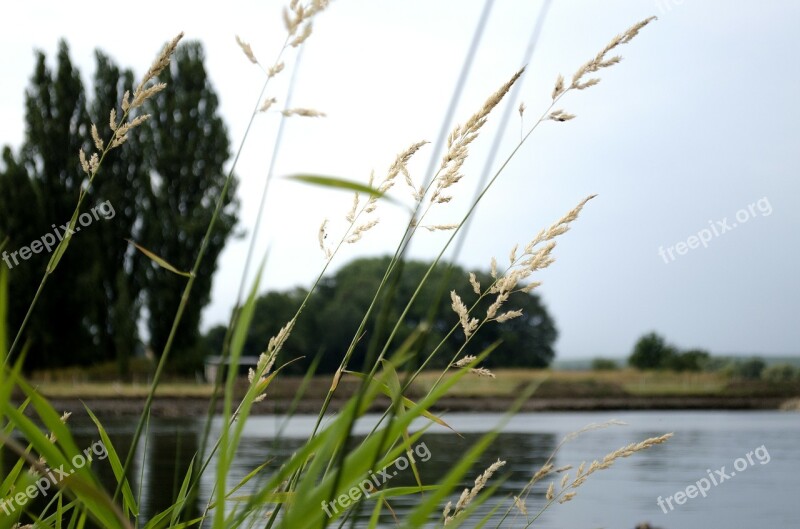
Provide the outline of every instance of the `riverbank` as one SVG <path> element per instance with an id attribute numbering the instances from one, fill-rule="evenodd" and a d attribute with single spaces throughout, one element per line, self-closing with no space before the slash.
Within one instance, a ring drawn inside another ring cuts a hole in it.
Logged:
<path id="1" fill-rule="evenodd" d="M 534 398 L 522 404 L 521 411 L 598 411 L 633 410 L 775 410 L 784 408 L 789 399 L 778 398 L 674 397 L 592 398 Z M 51 398 L 51 403 L 57 411 L 68 411 L 83 415 L 84 404 L 99 416 L 131 417 L 140 415 L 144 407 L 145 398 L 122 397 L 118 398 L 91 398 L 87 399 L 67 398 Z M 202 417 L 207 414 L 211 400 L 206 398 L 186 397 L 163 397 L 154 399 L 151 415 L 159 417 Z M 445 397 L 431 410 L 435 413 L 450 412 L 503 412 L 509 409 L 514 399 L 506 398 L 456 397 Z M 283 414 L 292 409 L 299 414 L 317 414 L 321 407 L 322 400 L 304 399 L 294 403 L 290 400 L 283 399 L 267 400 L 255 405 L 252 414 L 257 415 Z M 384 409 L 388 402 L 381 400 L 373 407 L 375 411 Z M 344 400 L 334 400 L 331 404 L 331 410 L 338 410 Z M 221 405 L 218 401 L 217 412 L 222 412 Z"/>
<path id="2" fill-rule="evenodd" d="M 642 372 L 634 370 L 604 371 L 515 370 L 497 370 L 495 378 L 469 376 L 453 386 L 447 396 L 436 404 L 435 411 L 480 412 L 501 412 L 509 409 L 522 390 L 532 384 L 537 386 L 533 396 L 521 406 L 523 411 L 662 410 L 752 410 L 800 408 L 800 384 L 737 380 L 715 373 Z M 60 411 L 82 411 L 84 402 L 96 413 L 108 416 L 133 416 L 141 414 L 150 385 L 110 382 L 54 381 L 40 380 L 33 383 Z M 254 407 L 255 414 L 285 413 L 291 410 L 301 413 L 318 413 L 331 383 L 330 375 L 315 376 L 305 387 L 301 377 L 284 376 L 276 378 L 270 386 L 265 400 Z M 153 415 L 165 417 L 203 416 L 207 413 L 214 391 L 210 384 L 187 381 L 169 381 L 159 387 L 152 411 Z M 345 376 L 339 381 L 331 409 L 336 411 L 356 390 L 360 380 Z M 438 373 L 422 373 L 405 394 L 413 400 L 419 399 L 433 387 Z M 248 383 L 243 379 L 237 388 L 237 396 L 242 396 Z M 377 401 L 375 410 L 386 405 L 386 401 Z M 16 394 L 15 400 L 21 402 L 22 395 Z"/>

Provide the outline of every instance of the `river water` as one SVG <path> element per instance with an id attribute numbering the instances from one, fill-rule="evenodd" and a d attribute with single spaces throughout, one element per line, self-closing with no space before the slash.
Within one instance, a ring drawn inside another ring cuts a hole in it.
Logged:
<path id="1" fill-rule="evenodd" d="M 654 411 L 650 412 L 528 413 L 513 417 L 464 481 L 465 487 L 497 458 L 508 462 L 496 476 L 505 480 L 481 513 L 503 501 L 503 513 L 511 495 L 517 495 L 535 471 L 539 469 L 565 435 L 584 426 L 615 419 L 628 424 L 585 433 L 562 447 L 553 461 L 558 466 L 593 461 L 622 446 L 668 432 L 676 433 L 667 443 L 616 461 L 611 468 L 593 474 L 569 503 L 551 505 L 532 527 L 546 529 L 579 528 L 632 529 L 643 521 L 665 529 L 791 529 L 800 528 L 800 414 L 774 411 Z M 200 419 L 152 419 L 144 453 L 144 438 L 139 446 L 132 475 L 134 492 L 141 486 L 141 509 L 144 520 L 168 506 L 199 443 L 203 425 Z M 231 478 L 232 485 L 267 459 L 279 466 L 309 433 L 315 418 L 301 415 L 286 423 L 277 417 L 263 416 L 249 419 Z M 463 435 L 463 439 L 438 426 L 424 435 L 417 463 L 424 484 L 438 480 L 484 432 L 501 422 L 500 414 L 446 414 L 445 420 Z M 104 423 L 121 454 L 128 449 L 135 422 L 128 419 L 109 419 Z M 545 504 L 547 480 L 535 487 L 525 502 L 530 518 Z M 77 441 L 88 446 L 98 438 L 90 423 L 73 423 Z M 213 464 L 201 486 L 200 500 L 193 510 L 199 513 L 213 490 Z M 393 474 L 387 486 L 413 485 L 412 473 L 409 469 Z M 393 499 L 392 508 L 401 520 L 415 500 Z M 503 527 L 525 527 L 524 517 L 515 511 Z M 376 418 L 368 415 L 357 426 L 358 433 L 367 433 Z M 395 527 L 392 517 L 387 514 L 380 527 Z M 98 470 L 110 481 L 110 470 L 101 465 Z M 219 435 L 220 421 L 214 423 L 211 435 Z M 274 441 L 279 430 L 283 441 Z"/>

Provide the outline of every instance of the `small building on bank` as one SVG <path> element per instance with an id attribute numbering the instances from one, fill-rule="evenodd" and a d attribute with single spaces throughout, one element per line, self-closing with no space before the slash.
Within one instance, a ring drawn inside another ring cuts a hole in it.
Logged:
<path id="1" fill-rule="evenodd" d="M 216 380 L 217 374 L 221 365 L 223 370 L 222 376 L 226 376 L 227 372 L 227 367 L 230 363 L 230 357 L 226 357 L 224 363 L 221 356 L 210 356 L 206 358 L 204 365 L 204 375 L 207 382 L 212 383 Z M 250 368 L 255 369 L 258 361 L 258 356 L 245 355 L 239 358 L 237 373 L 238 377 L 247 377 Z"/>

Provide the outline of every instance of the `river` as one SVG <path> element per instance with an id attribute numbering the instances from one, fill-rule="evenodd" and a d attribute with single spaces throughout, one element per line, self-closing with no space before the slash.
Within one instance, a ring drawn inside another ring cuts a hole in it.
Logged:
<path id="1" fill-rule="evenodd" d="M 562 447 L 554 461 L 556 466 L 589 462 L 625 445 L 668 432 L 676 433 L 667 443 L 616 461 L 610 469 L 594 473 L 567 504 L 553 504 L 531 527 L 545 529 L 580 528 L 632 529 L 642 521 L 666 529 L 771 529 L 800 527 L 800 445 L 800 413 L 770 411 L 657 411 L 576 413 L 549 412 L 520 414 L 511 419 L 463 483 L 469 486 L 474 477 L 498 458 L 507 462 L 496 477 L 506 479 L 481 512 L 518 493 L 566 434 L 589 424 L 616 419 L 628 424 L 587 432 Z M 143 519 L 168 506 L 199 443 L 203 421 L 195 419 L 152 419 L 145 453 L 142 439 L 131 476 L 137 491 L 141 477 Z M 268 459 L 278 466 L 312 429 L 314 417 L 299 415 L 287 423 L 276 417 L 262 416 L 249 419 L 231 478 L 231 485 Z M 458 458 L 488 429 L 502 421 L 501 414 L 446 414 L 445 419 L 463 438 L 437 426 L 424 435 L 417 462 L 423 482 L 430 483 L 443 476 Z M 107 419 L 105 424 L 118 449 L 127 450 L 135 424 L 131 419 Z M 545 503 L 546 480 L 535 487 L 527 499 L 526 509 L 532 518 Z M 90 422 L 71 421 L 78 442 L 88 446 L 98 438 Z M 214 466 L 201 485 L 200 501 L 193 509 L 199 513 L 212 490 Z M 409 469 L 393 474 L 387 486 L 413 485 L 412 473 Z M 413 506 L 413 499 L 393 499 L 392 507 L 399 518 Z M 524 527 L 523 516 L 515 510 L 504 527 Z M 368 415 L 357 426 L 358 433 L 367 433 L 376 418 Z M 383 518 L 381 527 L 395 527 L 389 514 Z M 110 481 L 110 470 L 101 466 L 98 470 Z M 217 436 L 221 422 L 215 421 L 211 433 Z M 282 429 L 282 442 L 275 442 L 276 433 Z"/>

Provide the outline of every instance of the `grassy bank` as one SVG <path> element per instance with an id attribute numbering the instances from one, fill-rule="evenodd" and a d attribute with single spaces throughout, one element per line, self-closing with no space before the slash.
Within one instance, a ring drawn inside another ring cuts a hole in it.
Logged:
<path id="1" fill-rule="evenodd" d="M 737 380 L 720 373 L 679 373 L 664 371 L 644 372 L 630 369 L 614 371 L 558 371 L 526 369 L 505 369 L 495 371 L 496 378 L 474 377 L 456 382 L 449 394 L 450 397 L 482 399 L 511 398 L 531 382 L 542 382 L 532 398 L 569 398 L 706 397 L 759 398 L 800 397 L 800 383 L 777 384 L 758 380 L 754 381 Z M 39 381 L 35 383 L 43 395 L 52 398 L 109 399 L 146 397 L 150 385 L 144 383 Z M 159 385 L 156 395 L 162 398 L 210 398 L 214 390 L 211 385 L 194 381 L 174 381 Z M 270 388 L 269 399 L 293 399 L 301 386 L 302 378 L 286 376 L 275 380 Z M 319 375 L 314 378 L 303 395 L 303 399 L 314 400 L 324 397 L 330 384 L 330 376 Z M 411 388 L 411 395 L 423 395 L 430 389 L 438 376 L 438 372 L 421 373 Z M 358 381 L 344 377 L 340 383 L 341 395 L 351 395 Z M 242 393 L 246 390 L 247 384 L 244 379 L 241 384 Z"/>

